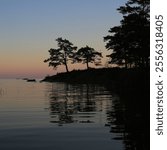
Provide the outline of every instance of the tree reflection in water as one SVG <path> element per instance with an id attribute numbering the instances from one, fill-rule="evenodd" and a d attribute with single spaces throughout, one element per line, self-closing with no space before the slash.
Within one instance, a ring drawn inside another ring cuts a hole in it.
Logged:
<path id="1" fill-rule="evenodd" d="M 108 124 L 110 124 L 111 125 L 110 130 L 111 128 L 110 132 L 117 133 L 117 137 L 113 139 L 119 140 L 123 140 L 125 145 L 125 149 L 128 150 L 149 150 L 149 134 L 150 136 L 149 129 L 149 124 L 150 126 L 149 119 L 149 95 L 145 93 L 146 94 L 142 94 L 137 91 L 132 92 L 121 93 L 118 99 L 113 99 L 113 109 L 107 112 L 107 116 Z"/>
<path id="2" fill-rule="evenodd" d="M 63 124 L 72 123 L 93 123 L 97 122 L 98 118 L 99 120 L 105 120 L 103 119 L 101 114 L 101 119 L 99 117 L 97 114 L 103 110 L 106 105 L 110 107 L 111 105 L 111 95 L 108 90 L 107 92 L 104 87 L 100 86 L 84 84 L 85 85 L 80 85 L 62 84 L 58 83 L 60 84 L 53 84 L 51 93 L 50 94 L 50 107 L 51 123 L 58 123 L 61 127 Z"/>
<path id="3" fill-rule="evenodd" d="M 123 140 L 126 150 L 145 150 L 149 149 L 149 101 L 148 103 L 149 96 L 140 94 L 135 91 L 131 92 L 127 92 L 119 94 L 119 96 L 111 94 L 111 91 L 106 90 L 106 88 L 102 86 L 90 85 L 75 85 L 59 83 L 60 84 L 53 84 L 52 90 L 50 94 L 50 109 L 51 123 L 56 123 L 60 126 L 71 123 L 100 123 L 109 128 L 109 131 L 117 135 L 114 139 L 117 140 Z"/>

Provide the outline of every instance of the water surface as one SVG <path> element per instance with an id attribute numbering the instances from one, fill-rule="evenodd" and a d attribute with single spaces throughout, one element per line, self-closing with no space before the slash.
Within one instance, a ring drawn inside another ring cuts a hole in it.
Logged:
<path id="1" fill-rule="evenodd" d="M 0 80 L 0 149 L 5 150 L 33 150 L 40 149 L 44 150 L 48 149 L 59 150 L 90 150 L 94 149 L 99 150 L 125 150 L 125 141 L 122 137 L 126 134 L 121 131 L 118 132 L 118 127 L 116 123 L 117 116 L 114 116 L 117 102 L 119 97 L 108 90 L 105 87 L 96 85 L 73 84 L 57 83 L 44 83 L 36 82 L 30 83 L 23 80 L 4 80 Z M 121 110 L 123 110 L 120 106 Z"/>

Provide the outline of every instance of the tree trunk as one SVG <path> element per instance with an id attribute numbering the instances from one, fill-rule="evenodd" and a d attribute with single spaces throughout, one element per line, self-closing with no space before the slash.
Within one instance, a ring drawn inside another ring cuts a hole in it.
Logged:
<path id="1" fill-rule="evenodd" d="M 64 59 L 64 63 L 66 70 L 66 72 L 69 72 L 68 68 L 67 61 L 68 60 Z"/>
<path id="2" fill-rule="evenodd" d="M 68 68 L 67 63 L 65 63 L 66 71 L 67 72 L 69 72 Z"/>
<path id="3" fill-rule="evenodd" d="M 67 55 L 65 51 L 64 52 L 64 64 L 66 68 L 66 72 L 69 72 L 67 64 Z"/>

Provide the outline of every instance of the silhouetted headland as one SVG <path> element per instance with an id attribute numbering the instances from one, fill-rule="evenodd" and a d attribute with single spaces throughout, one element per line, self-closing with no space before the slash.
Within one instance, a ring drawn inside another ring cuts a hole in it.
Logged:
<path id="1" fill-rule="evenodd" d="M 49 76 L 45 77 L 42 81 L 47 82 L 64 82 L 68 83 L 85 84 L 102 84 L 106 85 L 110 88 L 114 89 L 123 88 L 145 89 L 149 89 L 149 69 L 147 68 L 132 68 L 128 69 L 124 68 L 100 68 L 102 69 L 98 69 L 78 70 L 74 70 L 70 72 L 62 73 L 58 73 L 57 75 Z"/>

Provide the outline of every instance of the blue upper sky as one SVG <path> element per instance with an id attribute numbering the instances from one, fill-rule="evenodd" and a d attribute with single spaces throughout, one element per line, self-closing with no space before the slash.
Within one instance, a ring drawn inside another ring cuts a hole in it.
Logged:
<path id="1" fill-rule="evenodd" d="M 0 74 L 0 77 L 4 75 L 10 74 L 17 75 L 17 73 L 11 70 L 15 67 L 18 73 L 23 74 L 24 68 L 28 68 L 24 70 L 31 72 L 30 65 L 32 66 L 32 70 L 40 67 L 39 71 L 46 70 L 47 66 L 42 62 L 48 55 L 47 49 L 56 47 L 55 39 L 59 37 L 65 38 L 72 42 L 77 46 L 80 47 L 88 45 L 100 51 L 105 53 L 105 44 L 103 41 L 103 37 L 107 35 L 109 28 L 119 24 L 122 16 L 116 9 L 120 6 L 124 5 L 127 0 L 0 0 L 0 68 L 3 68 Z M 14 63 L 9 66 L 9 60 Z M 21 60 L 23 62 L 20 64 Z"/>

